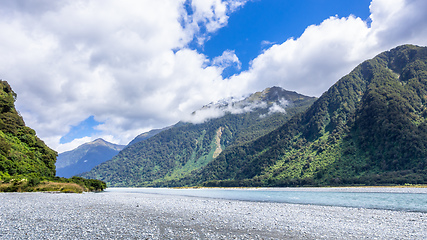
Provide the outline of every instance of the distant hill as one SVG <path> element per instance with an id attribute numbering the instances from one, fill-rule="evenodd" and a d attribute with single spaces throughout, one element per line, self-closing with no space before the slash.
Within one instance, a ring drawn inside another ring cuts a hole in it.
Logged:
<path id="1" fill-rule="evenodd" d="M 37 177 L 55 177 L 55 164 L 57 153 L 53 150 L 46 146 L 44 142 L 37 137 L 34 130 L 26 126 L 22 118 L 15 108 L 14 103 L 17 96 L 13 91 L 9 84 L 5 81 L 0 81 L 0 179 L 18 175 Z"/>
<path id="2" fill-rule="evenodd" d="M 326 92 L 305 112 L 297 115 L 278 129 L 254 141 L 227 149 L 219 156 L 199 171 L 194 172 L 181 181 L 184 185 L 227 186 L 281 186 L 363 184 L 367 185 L 386 184 L 427 184 L 427 48 L 409 45 L 405 45 L 380 54 L 371 60 L 365 61 L 341 79 Z"/>
<path id="3" fill-rule="evenodd" d="M 66 178 L 70 177 L 89 171 L 94 167 L 106 161 L 111 159 L 121 151 L 125 146 L 123 145 L 118 145 L 110 143 L 100 138 L 88 143 L 82 145 L 73 150 L 69 151 L 59 154 L 56 162 L 57 176 Z"/>
<path id="4" fill-rule="evenodd" d="M 193 113 L 192 117 L 185 122 L 181 122 L 143 141 L 130 145 L 111 160 L 95 167 L 89 172 L 81 175 L 90 178 L 101 179 L 111 186 L 168 186 L 183 185 L 179 182 L 186 177 L 193 171 L 200 170 L 219 156 L 224 149 L 251 141 L 272 131 L 283 124 L 294 115 L 307 109 L 317 98 L 309 97 L 277 87 L 273 87 L 251 95 L 242 100 L 234 99 L 227 99 L 216 103 L 212 103 Z"/>

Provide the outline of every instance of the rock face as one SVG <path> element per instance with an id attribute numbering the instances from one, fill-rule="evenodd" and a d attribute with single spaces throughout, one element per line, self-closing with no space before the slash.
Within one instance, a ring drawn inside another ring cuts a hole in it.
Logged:
<path id="1" fill-rule="evenodd" d="M 112 158 L 120 152 L 125 146 L 123 145 L 118 145 L 110 143 L 102 139 L 97 139 L 92 142 L 84 144 L 73 150 L 69 151 L 59 154 L 56 164 L 57 170 L 57 176 L 64 177 L 68 178 L 91 170 L 94 167 Z"/>

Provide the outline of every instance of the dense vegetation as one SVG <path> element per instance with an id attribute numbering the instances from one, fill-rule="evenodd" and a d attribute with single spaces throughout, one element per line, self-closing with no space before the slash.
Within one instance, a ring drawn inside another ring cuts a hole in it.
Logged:
<path id="1" fill-rule="evenodd" d="M 33 177 L 35 176 L 27 177 L 18 175 L 11 177 L 6 177 L 1 179 L 0 188 L 0 192 L 31 192 L 35 191 L 52 192 L 77 193 L 87 192 L 92 191 L 103 191 L 107 187 L 105 183 L 99 180 L 90 179 L 86 179 L 79 177 L 66 178 L 54 177 Z"/>
<path id="2" fill-rule="evenodd" d="M 141 141 L 143 141 L 150 138 L 167 129 L 171 127 L 170 126 L 162 129 L 154 129 L 147 132 L 142 133 L 136 137 L 128 144 L 129 146 Z"/>
<path id="3" fill-rule="evenodd" d="M 273 87 L 252 95 L 242 101 L 234 103 L 233 107 L 246 107 L 255 106 L 252 110 L 239 114 L 226 113 L 223 117 L 212 119 L 200 124 L 185 123 L 181 122 L 170 128 L 162 131 L 146 140 L 133 144 L 122 151 L 110 161 L 101 164 L 82 176 L 106 181 L 111 186 L 183 186 L 181 180 L 187 178 L 192 171 L 200 170 L 211 162 L 227 147 L 240 145 L 264 135 L 280 126 L 293 115 L 306 109 L 314 102 L 315 98 L 303 96 L 294 92 L 289 92 L 277 87 Z M 283 104 L 283 100 L 287 100 L 286 113 L 271 112 L 271 107 Z M 231 106 L 221 106 L 227 108 Z"/>
<path id="4" fill-rule="evenodd" d="M 1 80 L 0 85 L 0 176 L 15 175 L 27 175 L 53 177 L 55 176 L 55 170 L 56 152 L 47 147 L 36 135 L 35 131 L 25 126 L 25 123 L 14 107 L 14 103 L 16 96 L 7 82 Z"/>
<path id="5" fill-rule="evenodd" d="M 55 164 L 57 153 L 44 144 L 36 135 L 35 131 L 26 126 L 22 118 L 15 109 L 14 103 L 17 96 L 6 81 L 0 81 L 0 191 L 24 191 L 34 189 L 37 185 L 51 181 L 55 181 L 81 183 L 88 189 L 102 190 L 106 185 L 100 181 L 88 180 L 83 181 L 59 179 L 55 177 Z"/>
<path id="6" fill-rule="evenodd" d="M 379 184 L 427 184 L 427 104 L 427 48 L 407 45 L 384 52 L 371 60 L 364 62 L 330 88 L 305 112 L 296 116 L 276 130 L 250 143 L 228 149 L 199 172 L 195 172 L 184 181 L 188 185 L 201 184 L 208 186 L 280 186 L 364 184 L 372 185 Z"/>
<path id="7" fill-rule="evenodd" d="M 265 115 L 267 110 L 261 108 L 255 111 L 242 114 L 228 114 L 221 118 L 211 120 L 203 124 L 180 123 L 168 130 L 162 132 L 146 141 L 133 145 L 112 160 L 97 167 L 86 176 L 104 180 L 113 186 L 245 186 L 320 186 L 343 185 L 427 184 L 427 48 L 410 45 L 405 45 L 380 54 L 374 58 L 364 62 L 335 84 L 307 109 L 310 99 L 295 109 L 287 108 L 288 115 L 271 115 L 267 118 L 259 118 Z M 217 152 L 219 140 L 222 152 Z M 248 99 L 255 98 L 260 94 L 254 94 Z"/>

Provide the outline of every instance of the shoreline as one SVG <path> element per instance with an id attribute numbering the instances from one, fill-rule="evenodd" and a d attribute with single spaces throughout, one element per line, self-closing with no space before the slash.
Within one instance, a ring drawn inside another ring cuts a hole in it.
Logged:
<path id="1" fill-rule="evenodd" d="M 98 193 L 68 194 L 18 193 L 0 193 L 0 239 L 119 239 L 287 239 L 427 239 L 427 213 L 311 205 L 244 201 L 139 193 L 102 192 Z"/>
<path id="2" fill-rule="evenodd" d="M 157 188 L 149 187 L 109 187 L 104 190 L 108 191 L 112 189 L 159 189 L 182 190 L 190 190 L 205 189 L 238 190 L 254 190 L 277 191 L 302 191 L 337 192 L 384 192 L 399 193 L 399 192 L 406 193 L 427 193 L 427 185 L 419 185 L 415 186 L 362 186 L 340 187 L 161 187 Z"/>

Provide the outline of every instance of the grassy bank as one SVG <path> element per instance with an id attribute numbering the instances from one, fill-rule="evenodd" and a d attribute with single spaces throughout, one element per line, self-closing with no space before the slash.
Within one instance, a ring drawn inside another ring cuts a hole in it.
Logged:
<path id="1" fill-rule="evenodd" d="M 0 192 L 57 192 L 72 193 L 93 192 L 102 191 L 106 188 L 106 184 L 102 181 L 90 179 L 85 179 L 80 177 L 64 178 L 54 177 L 56 178 L 39 179 L 41 178 L 33 177 L 14 176 L 0 179 Z"/>

